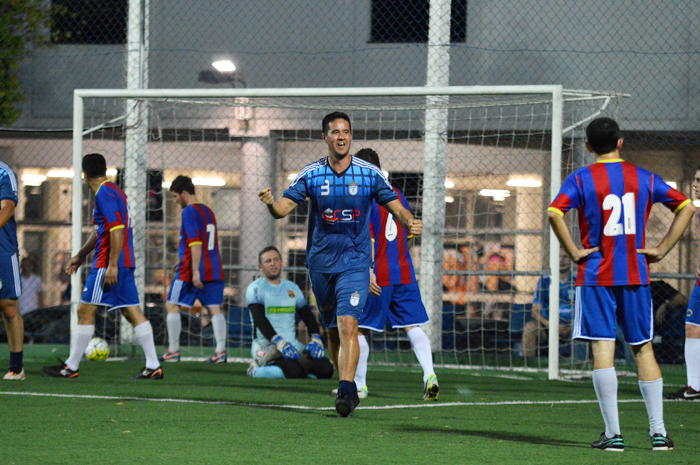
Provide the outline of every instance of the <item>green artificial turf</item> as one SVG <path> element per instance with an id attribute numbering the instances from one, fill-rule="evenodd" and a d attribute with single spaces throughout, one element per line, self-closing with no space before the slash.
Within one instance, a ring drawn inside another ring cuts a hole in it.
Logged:
<path id="1" fill-rule="evenodd" d="M 520 373 L 480 370 L 436 369 L 441 387 L 439 403 L 422 402 L 422 377 L 419 368 L 370 366 L 368 377 L 369 394 L 351 418 L 337 418 L 330 393 L 338 380 L 265 380 L 246 377 L 246 364 L 207 365 L 200 362 L 184 362 L 164 365 L 165 379 L 158 381 L 129 380 L 144 365 L 142 361 L 82 362 L 78 379 L 53 379 L 40 372 L 43 365 L 56 363 L 43 352 L 27 347 L 26 382 L 0 382 L 0 405 L 3 464 L 75 463 L 121 464 L 128 463 L 252 463 L 404 464 L 423 463 L 446 464 L 485 463 L 696 463 L 700 452 L 700 402 L 665 402 L 666 427 L 677 448 L 671 452 L 651 452 L 647 415 L 634 377 L 619 377 L 620 420 L 626 448 L 624 454 L 592 450 L 589 445 L 605 429 L 590 379 L 575 381 L 549 381 L 544 373 Z M 674 390 L 685 381 L 680 370 L 668 370 L 666 391 Z M 65 358 L 63 347 L 52 354 Z"/>

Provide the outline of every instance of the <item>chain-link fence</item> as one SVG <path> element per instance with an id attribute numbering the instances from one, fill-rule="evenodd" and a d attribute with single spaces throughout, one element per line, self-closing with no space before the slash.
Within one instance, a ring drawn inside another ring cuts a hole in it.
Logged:
<path id="1" fill-rule="evenodd" d="M 700 7 L 695 1 L 623 3 L 608 0 L 583 3 L 540 1 L 492 2 L 457 0 L 450 2 L 448 37 L 430 38 L 429 1 L 312 1 L 290 4 L 275 2 L 175 2 L 54 0 L 50 2 L 10 2 L 3 7 L 2 47 L 14 46 L 3 60 L 2 90 L 19 84 L 26 95 L 3 114 L 0 158 L 15 169 L 21 184 L 16 216 L 21 253 L 25 260 L 25 320 L 28 341 L 67 343 L 69 280 L 62 267 L 71 254 L 72 91 L 77 88 L 125 88 L 136 75 L 136 88 L 246 88 L 423 86 L 436 71 L 450 85 L 546 84 L 629 93 L 613 110 L 625 133 L 624 157 L 659 174 L 687 195 L 698 164 L 697 70 L 700 64 Z M 489 355 L 523 356 L 522 344 L 540 274 L 549 272 L 545 252 L 527 242 L 548 241 L 543 213 L 549 194 L 545 175 L 539 187 L 518 186 L 517 181 L 538 181 L 529 175 L 543 172 L 542 167 L 505 161 L 490 151 L 474 162 L 448 168 L 445 195 L 444 315 L 443 332 L 452 324 L 452 346 L 442 352 L 469 356 L 478 346 L 481 359 L 459 359 L 460 363 L 480 364 Z M 220 239 L 227 279 L 230 326 L 232 344 L 243 343 L 248 316 L 240 296 L 257 269 L 240 242 L 250 215 L 259 215 L 259 206 L 242 193 L 243 159 L 274 151 L 283 162 L 274 185 L 281 192 L 284 177 L 324 154 L 316 132 L 320 123 L 309 118 L 302 127 L 280 124 L 273 128 L 283 137 L 260 140 L 254 125 L 264 114 L 240 102 L 232 107 L 217 107 L 191 118 L 176 106 L 151 118 L 148 169 L 141 182 L 148 187 L 145 278 L 146 312 L 156 328 L 156 342 L 164 342 L 162 299 L 170 278 L 162 265 L 171 264 L 177 243 L 178 209 L 160 189 L 179 172 L 201 179 L 225 179 L 224 187 L 199 185 L 203 199 L 225 224 Z M 651 267 L 652 279 L 663 282 L 654 306 L 661 309 L 654 343 L 659 359 L 671 363 L 682 362 L 684 299 L 692 290 L 695 268 L 700 259 L 696 237 L 699 226 L 696 222 L 665 261 Z M 422 125 L 396 128 L 380 124 L 356 135 L 356 148 L 376 145 L 368 131 L 399 131 L 381 145 L 391 180 L 415 201 L 416 213 L 422 215 L 420 199 L 422 165 L 409 163 L 413 142 L 422 138 Z M 105 153 L 115 181 L 124 173 L 124 108 L 93 107 L 85 126 L 107 125 L 87 138 L 86 149 Z M 491 137 L 500 128 L 486 127 L 450 132 L 450 147 L 529 148 L 536 141 L 545 153 L 549 143 L 546 134 L 525 142 L 519 137 Z M 290 242 L 284 245 L 286 266 L 303 289 L 308 289 L 304 276 L 305 222 L 303 206 L 283 226 Z M 590 162 L 579 127 L 564 142 L 565 173 Z M 206 314 L 196 309 L 184 314 L 188 345 L 210 345 Z M 669 221 L 665 211 L 652 210 L 646 240 L 659 241 Z M 116 340 L 119 329 L 112 315 L 99 315 L 98 334 Z M 138 66 L 127 67 L 126 51 L 131 22 L 140 31 L 135 46 Z M 399 334 L 386 333 L 373 341 L 376 348 L 406 348 Z M 509 325 L 494 323 L 492 330 L 470 323 L 492 310 Z M 448 51 L 447 60 L 428 66 L 431 47 Z M 211 62 L 226 59 L 235 64 L 234 72 L 215 71 Z M 561 352 L 574 361 L 582 357 L 572 345 Z M 91 206 L 85 189 L 83 218 L 89 218 Z M 25 5 L 47 8 L 43 19 Z M 534 356 L 547 355 L 544 345 L 538 340 Z M 507 295 L 483 303 L 488 291 Z M 536 215 L 527 214 L 522 205 L 530 202 Z M 158 118 L 178 121 L 177 125 L 163 125 Z M 144 12 L 134 20 L 128 12 Z M 238 211 L 228 218 L 222 211 Z"/>

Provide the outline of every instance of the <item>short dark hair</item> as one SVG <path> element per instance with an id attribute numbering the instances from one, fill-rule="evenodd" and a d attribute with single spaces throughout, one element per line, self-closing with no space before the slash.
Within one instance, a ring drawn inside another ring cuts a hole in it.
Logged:
<path id="1" fill-rule="evenodd" d="M 593 151 L 600 156 L 614 151 L 620 138 L 620 129 L 617 122 L 610 118 L 604 117 L 599 117 L 590 122 L 586 129 L 586 135 L 587 141 Z"/>
<path id="2" fill-rule="evenodd" d="M 106 161 L 103 155 L 96 153 L 92 153 L 84 156 L 82 160 L 82 170 L 88 178 L 98 178 L 106 176 Z"/>
<path id="3" fill-rule="evenodd" d="M 381 169 L 380 161 L 377 152 L 370 148 L 364 148 L 360 150 L 354 155 L 358 158 L 374 165 Z"/>
<path id="4" fill-rule="evenodd" d="M 281 259 L 281 254 L 278 249 L 274 246 L 267 246 L 259 252 L 259 264 L 263 263 L 261 261 L 261 259 L 262 255 L 270 251 L 276 251 L 277 253 L 280 257 Z"/>
<path id="5" fill-rule="evenodd" d="M 195 195 L 195 187 L 191 178 L 183 175 L 178 175 L 172 182 L 169 191 L 177 194 L 181 194 L 185 191 L 191 195 Z"/>
<path id="6" fill-rule="evenodd" d="M 325 116 L 322 121 L 322 129 L 324 136 L 330 128 L 330 123 L 338 119 L 342 119 L 348 122 L 349 129 L 352 131 L 350 119 L 346 113 L 336 111 Z"/>

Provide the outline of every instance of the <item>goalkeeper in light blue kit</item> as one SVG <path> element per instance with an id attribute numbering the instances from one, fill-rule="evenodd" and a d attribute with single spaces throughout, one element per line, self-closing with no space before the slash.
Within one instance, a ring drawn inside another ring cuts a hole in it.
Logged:
<path id="1" fill-rule="evenodd" d="M 299 287 L 295 283 L 281 278 L 282 264 L 281 256 L 277 248 L 270 246 L 263 249 L 259 254 L 259 267 L 264 276 L 256 280 L 247 287 L 246 300 L 254 325 L 254 338 L 251 348 L 252 362 L 247 375 L 257 378 L 309 378 L 330 379 L 334 371 L 331 363 L 325 356 L 324 346 L 319 333 L 319 326 Z M 312 337 L 311 342 L 305 347 L 296 339 L 295 318 L 297 312 L 300 316 Z"/>

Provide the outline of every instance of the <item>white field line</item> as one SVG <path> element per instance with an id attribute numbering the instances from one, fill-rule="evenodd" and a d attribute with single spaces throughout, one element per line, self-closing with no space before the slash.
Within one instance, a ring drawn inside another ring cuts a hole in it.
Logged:
<path id="1" fill-rule="evenodd" d="M 93 395 L 85 395 L 27 392 L 8 392 L 0 392 L 0 395 L 81 399 L 157 402 L 180 403 L 210 405 L 224 405 L 263 408 L 277 408 L 295 410 L 304 410 L 327 411 L 335 410 L 335 407 L 316 407 L 299 405 L 277 404 L 269 404 L 223 401 L 212 401 L 188 399 L 128 397 Z M 552 401 L 511 401 L 489 402 L 445 402 L 414 404 L 406 404 L 375 406 L 359 406 L 357 410 L 383 410 L 448 407 L 468 407 L 522 405 L 543 405 L 598 404 L 598 400 L 556 400 Z M 620 399 L 618 403 L 641 403 L 644 399 Z"/>

